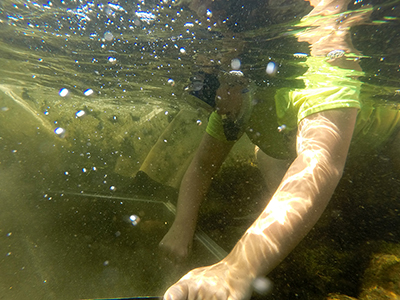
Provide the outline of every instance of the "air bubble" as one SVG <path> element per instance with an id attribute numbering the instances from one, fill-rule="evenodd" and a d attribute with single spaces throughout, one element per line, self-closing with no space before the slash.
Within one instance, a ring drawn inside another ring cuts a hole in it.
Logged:
<path id="1" fill-rule="evenodd" d="M 296 58 L 306 58 L 308 55 L 305 53 L 295 53 L 292 55 Z"/>
<path id="2" fill-rule="evenodd" d="M 60 88 L 59 95 L 62 97 L 66 97 L 67 96 L 69 92 L 68 89 L 64 88 L 63 88 L 61 90 Z"/>
<path id="3" fill-rule="evenodd" d="M 54 133 L 58 135 L 60 138 L 64 138 L 66 133 L 66 130 L 60 127 L 57 127 L 54 131 Z"/>
<path id="4" fill-rule="evenodd" d="M 88 89 L 83 92 L 83 93 L 85 96 L 89 96 L 93 94 L 95 92 L 91 89 Z"/>
<path id="5" fill-rule="evenodd" d="M 79 110 L 81 111 L 76 112 L 75 117 L 76 115 L 76 119 L 77 118 L 84 116 L 86 114 L 84 110 Z"/>
<path id="6" fill-rule="evenodd" d="M 173 79 L 169 78 L 167 82 L 168 82 L 168 85 L 169 83 L 172 87 L 175 86 L 175 81 Z"/>
<path id="7" fill-rule="evenodd" d="M 272 289 L 273 285 L 271 280 L 267 278 L 263 277 L 258 277 L 253 281 L 252 285 L 255 292 L 261 295 L 265 295 L 269 293 Z"/>
<path id="8" fill-rule="evenodd" d="M 106 31 L 104 34 L 104 39 L 107 41 L 112 41 L 114 37 L 113 38 L 113 34 L 109 31 Z"/>
<path id="9" fill-rule="evenodd" d="M 232 59 L 231 62 L 231 66 L 232 70 L 240 70 L 241 64 L 241 63 L 240 59 L 236 58 L 234 59 Z"/>
<path id="10" fill-rule="evenodd" d="M 269 62 L 267 65 L 266 69 L 266 73 L 271 76 L 276 74 L 277 70 L 277 67 L 275 63 L 273 62 Z"/>
<path id="11" fill-rule="evenodd" d="M 284 125 L 279 126 L 278 128 L 278 132 L 282 132 L 283 131 L 286 129 L 286 125 L 282 124 Z"/>

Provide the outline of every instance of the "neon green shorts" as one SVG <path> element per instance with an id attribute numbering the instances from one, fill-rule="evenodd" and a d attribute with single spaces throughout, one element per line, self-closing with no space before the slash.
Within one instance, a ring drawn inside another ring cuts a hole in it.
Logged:
<path id="1" fill-rule="evenodd" d="M 303 80 L 306 88 L 292 90 L 288 89 L 282 89 L 277 92 L 275 97 L 278 121 L 280 125 L 285 125 L 287 129 L 291 130 L 295 129 L 300 121 L 306 117 L 312 114 L 332 109 L 347 108 L 354 108 L 361 109 L 361 104 L 359 98 L 361 83 L 356 77 L 362 76 L 364 72 L 336 67 L 328 63 L 325 57 L 308 57 L 304 63 L 299 63 L 308 67 L 307 71 L 303 75 L 297 78 Z"/>
<path id="2" fill-rule="evenodd" d="M 307 72 L 297 78 L 303 80 L 305 87 L 301 89 L 281 89 L 276 92 L 274 99 L 270 97 L 271 89 L 261 92 L 263 100 L 254 106 L 249 120 L 241 132 L 247 134 L 254 144 L 258 145 L 263 152 L 275 158 L 282 159 L 294 158 L 296 156 L 295 139 L 298 123 L 309 115 L 332 109 L 355 108 L 359 110 L 353 138 L 352 149 L 372 150 L 385 143 L 392 134 L 400 128 L 400 116 L 399 105 L 378 103 L 373 100 L 366 100 L 364 96 L 360 98 L 361 82 L 356 78 L 362 76 L 364 72 L 331 66 L 324 57 L 309 57 L 304 63 L 308 68 Z M 221 141 L 229 142 L 225 135 L 221 117 L 215 112 L 211 114 L 206 132 Z M 280 130 L 283 126 L 285 130 Z"/>

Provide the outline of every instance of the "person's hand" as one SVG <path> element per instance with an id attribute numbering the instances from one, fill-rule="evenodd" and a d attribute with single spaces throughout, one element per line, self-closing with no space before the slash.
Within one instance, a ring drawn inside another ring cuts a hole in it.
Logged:
<path id="1" fill-rule="evenodd" d="M 193 241 L 193 234 L 190 229 L 178 226 L 174 224 L 173 225 L 164 237 L 159 244 L 159 247 L 162 253 L 169 259 L 173 261 L 183 261 L 187 259 L 190 253 Z"/>
<path id="2" fill-rule="evenodd" d="M 218 300 L 240 300 L 249 299 L 251 295 L 252 287 L 251 285 L 253 280 L 248 272 L 231 266 L 224 260 L 216 264 L 206 267 L 195 269 L 188 273 L 166 291 L 164 298 L 166 300 L 184 300 L 188 299 L 193 300 L 209 300 L 213 299 Z"/>

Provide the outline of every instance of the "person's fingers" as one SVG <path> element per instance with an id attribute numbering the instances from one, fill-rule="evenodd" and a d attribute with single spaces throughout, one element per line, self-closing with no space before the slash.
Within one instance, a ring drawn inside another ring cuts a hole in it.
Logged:
<path id="1" fill-rule="evenodd" d="M 187 284 L 181 284 L 177 283 L 168 289 L 164 295 L 164 300 L 187 300 L 188 298 Z"/>

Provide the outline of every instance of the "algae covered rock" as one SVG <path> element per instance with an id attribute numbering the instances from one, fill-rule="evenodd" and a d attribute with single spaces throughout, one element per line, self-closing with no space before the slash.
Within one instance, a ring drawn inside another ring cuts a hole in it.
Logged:
<path id="1" fill-rule="evenodd" d="M 365 273 L 363 282 L 362 291 L 360 298 L 362 300 L 400 299 L 400 245 L 392 244 L 384 244 L 386 249 L 385 254 L 376 254 L 372 257 L 370 265 Z"/>

